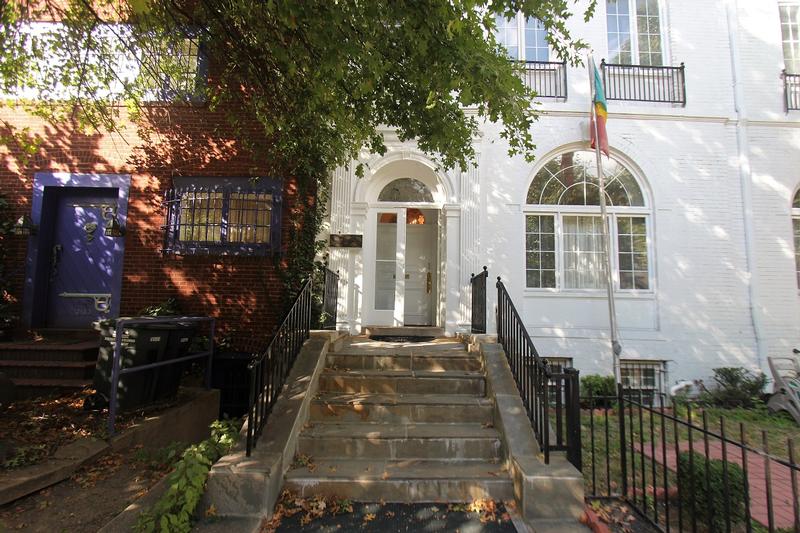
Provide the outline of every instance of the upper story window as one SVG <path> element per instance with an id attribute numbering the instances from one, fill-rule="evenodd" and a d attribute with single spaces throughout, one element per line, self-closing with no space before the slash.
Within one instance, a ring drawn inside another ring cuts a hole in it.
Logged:
<path id="1" fill-rule="evenodd" d="M 781 3 L 779 6 L 783 51 L 785 67 L 787 72 L 791 74 L 800 74 L 800 3 Z"/>
<path id="2" fill-rule="evenodd" d="M 209 254 L 262 255 L 279 250 L 280 232 L 280 208 L 282 192 L 280 181 L 266 178 L 174 178 L 174 187 L 168 191 L 166 199 L 165 252 L 180 254 Z"/>
<path id="3" fill-rule="evenodd" d="M 192 100 L 202 97 L 207 73 L 207 61 L 199 37 L 187 37 L 172 43 L 160 43 L 150 57 L 144 58 L 138 72 L 145 86 L 147 99 L 155 101 Z"/>
<path id="4" fill-rule="evenodd" d="M 549 47 L 546 39 L 547 33 L 545 27 L 538 19 L 525 17 L 519 13 L 509 20 L 502 16 L 496 16 L 497 39 L 500 44 L 505 47 L 510 58 L 515 60 L 526 61 L 549 61 Z"/>
<path id="5" fill-rule="evenodd" d="M 609 58 L 609 63 L 620 64 L 635 64 L 651 66 L 657 66 L 664 65 L 664 35 L 660 13 L 658 0 L 607 0 L 607 23 Z"/>
<path id="6" fill-rule="evenodd" d="M 526 287 L 531 288 L 542 288 L 570 290 L 603 289 L 606 285 L 606 278 L 599 201 L 599 184 L 596 171 L 595 153 L 586 151 L 574 151 L 561 154 L 547 162 L 534 178 L 529 189 L 525 208 L 526 258 Z M 650 238 L 651 227 L 650 211 L 641 188 L 632 173 L 619 161 L 612 158 L 604 160 L 604 173 L 606 180 L 606 200 L 608 207 L 615 289 L 625 291 L 650 290 L 653 284 L 651 263 Z"/>

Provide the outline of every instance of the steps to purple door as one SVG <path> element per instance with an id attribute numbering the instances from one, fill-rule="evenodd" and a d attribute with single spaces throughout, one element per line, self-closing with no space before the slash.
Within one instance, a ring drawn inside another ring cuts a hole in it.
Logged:
<path id="1" fill-rule="evenodd" d="M 39 330 L 26 338 L 0 343 L 0 371 L 14 383 L 18 398 L 33 397 L 60 391 L 79 390 L 91 385 L 100 342 L 96 331 L 76 330 Z"/>

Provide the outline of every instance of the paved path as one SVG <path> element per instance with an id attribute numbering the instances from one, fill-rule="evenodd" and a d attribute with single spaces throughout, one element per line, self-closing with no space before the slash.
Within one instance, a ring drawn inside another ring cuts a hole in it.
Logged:
<path id="1" fill-rule="evenodd" d="M 791 472 L 790 468 L 773 460 L 769 460 L 773 506 L 774 525 L 778 528 L 792 528 L 794 524 L 794 515 L 792 499 Z M 768 508 L 767 487 L 764 457 L 751 452 L 746 452 L 750 500 L 750 508 L 752 518 L 764 525 L 768 525 Z M 728 445 L 726 451 L 728 461 L 742 466 L 742 451 L 738 446 Z M 709 442 L 709 457 L 713 459 L 722 459 L 723 455 L 722 445 L 719 441 Z M 677 460 L 674 446 L 667 446 L 666 457 L 667 467 L 675 472 Z M 663 453 L 659 443 L 655 447 L 655 457 L 658 464 L 663 462 Z M 693 451 L 704 454 L 704 443 L 696 440 L 693 444 Z M 643 452 L 648 458 L 652 458 L 652 448 L 646 443 Z M 679 442 L 681 452 L 690 450 L 688 442 Z M 797 473 L 798 483 L 800 489 L 800 473 Z"/>

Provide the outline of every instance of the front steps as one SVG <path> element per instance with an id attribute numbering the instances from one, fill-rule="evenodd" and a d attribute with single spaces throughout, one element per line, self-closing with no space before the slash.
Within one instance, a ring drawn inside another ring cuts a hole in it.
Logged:
<path id="1" fill-rule="evenodd" d="M 493 403 L 486 395 L 486 382 L 480 358 L 467 352 L 460 342 L 444 339 L 420 343 L 388 343 L 357 337 L 351 339 L 337 352 L 328 354 L 327 367 L 320 377 L 319 390 L 310 407 L 309 421 L 298 440 L 298 459 L 286 475 L 286 488 L 304 496 L 320 495 L 357 501 L 413 502 L 463 502 L 487 498 L 506 500 L 513 498 L 513 485 L 504 465 L 501 438 L 493 423 Z"/>

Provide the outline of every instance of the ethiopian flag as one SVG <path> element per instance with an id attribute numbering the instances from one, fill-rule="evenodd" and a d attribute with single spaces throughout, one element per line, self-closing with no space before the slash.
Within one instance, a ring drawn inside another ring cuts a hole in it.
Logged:
<path id="1" fill-rule="evenodd" d="M 607 156 L 609 156 L 609 149 L 606 124 L 608 114 L 607 107 L 602 80 L 600 74 L 592 60 L 592 67 L 594 79 L 593 90 L 593 105 L 592 118 L 590 122 L 590 128 L 591 148 L 596 148 L 598 142 L 601 151 Z"/>

